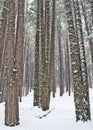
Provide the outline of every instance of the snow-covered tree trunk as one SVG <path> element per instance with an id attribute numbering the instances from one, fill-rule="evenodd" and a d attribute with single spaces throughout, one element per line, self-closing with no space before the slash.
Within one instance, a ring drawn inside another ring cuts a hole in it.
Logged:
<path id="1" fill-rule="evenodd" d="M 85 52 L 84 43 L 83 36 L 82 25 L 81 20 L 80 9 L 78 0 L 73 0 L 74 9 L 75 23 L 76 32 L 77 38 L 77 42 L 79 46 L 80 60 L 81 69 L 82 79 L 83 86 L 82 91 L 82 97 L 83 95 L 82 100 L 82 106 L 85 111 L 84 110 L 82 116 L 81 120 L 86 121 L 90 119 L 90 110 L 89 95 L 88 81 L 87 72 L 87 68 L 86 61 Z"/>
<path id="2" fill-rule="evenodd" d="M 86 7 L 85 9 L 86 6 L 85 1 L 81 1 L 81 5 L 84 18 L 85 22 L 85 26 L 87 33 L 87 37 L 90 37 L 91 34 L 90 33 L 88 25 L 88 21 L 89 21 L 86 14 L 87 12 Z M 89 38 L 89 42 L 91 53 L 91 57 L 92 63 L 93 65 L 93 43 L 92 38 Z M 92 76 L 93 74 L 93 66 L 92 68 Z"/>
<path id="3" fill-rule="evenodd" d="M 74 95 L 75 109 L 76 117 L 76 121 L 81 120 L 85 121 L 90 120 L 90 112 L 89 101 L 87 100 L 89 95 L 88 95 L 87 91 L 88 93 L 88 89 L 87 87 L 85 91 L 85 86 L 83 85 L 82 74 L 80 56 L 79 44 L 78 44 L 76 35 L 74 26 L 73 17 L 71 4 L 71 0 L 65 0 L 66 11 L 67 19 L 68 26 L 69 36 L 70 45 L 71 57 L 72 71 L 73 77 L 74 91 Z M 78 9 L 78 4 L 77 7 Z M 78 11 L 77 12 L 78 14 Z"/>

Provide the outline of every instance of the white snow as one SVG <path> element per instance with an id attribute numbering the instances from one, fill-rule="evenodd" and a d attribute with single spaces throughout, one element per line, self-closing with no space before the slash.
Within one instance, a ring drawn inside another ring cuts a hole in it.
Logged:
<path id="1" fill-rule="evenodd" d="M 33 93 L 31 93 L 26 97 L 24 97 L 22 103 L 20 103 L 20 125 L 19 125 L 15 127 L 9 127 L 4 125 L 4 103 L 1 103 L 0 106 L 0 130 L 92 130 L 93 128 L 93 89 L 90 89 L 90 96 L 91 108 L 91 112 L 92 120 L 84 123 L 80 122 L 80 121 L 76 123 L 75 118 L 74 103 L 73 99 L 73 95 L 72 93 L 69 97 L 67 93 L 65 94 L 61 97 L 59 95 L 59 91 L 57 91 L 56 98 L 52 98 L 51 96 L 50 110 L 43 112 L 40 108 L 34 107 L 33 106 Z M 48 115 L 44 117 L 43 117 L 46 113 Z"/>

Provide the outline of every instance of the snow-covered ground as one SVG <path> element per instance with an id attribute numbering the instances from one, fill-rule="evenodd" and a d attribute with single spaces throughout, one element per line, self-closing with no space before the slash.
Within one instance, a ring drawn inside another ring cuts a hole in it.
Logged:
<path id="1" fill-rule="evenodd" d="M 62 96 L 64 97 L 60 97 L 59 95 L 59 91 L 57 92 L 56 97 L 57 98 L 52 98 L 51 96 L 50 110 L 44 112 L 40 109 L 36 107 L 33 107 L 33 93 L 31 93 L 26 97 L 24 97 L 22 103 L 20 103 L 20 125 L 19 125 L 15 127 L 9 127 L 4 125 L 4 103 L 0 104 L 0 130 L 92 130 L 93 128 L 93 89 L 90 89 L 90 96 L 91 108 L 91 112 L 92 120 L 85 123 L 80 122 L 80 121 L 76 123 L 75 120 L 74 104 L 73 99 L 73 94 L 70 96 L 69 97 L 67 93 Z"/>

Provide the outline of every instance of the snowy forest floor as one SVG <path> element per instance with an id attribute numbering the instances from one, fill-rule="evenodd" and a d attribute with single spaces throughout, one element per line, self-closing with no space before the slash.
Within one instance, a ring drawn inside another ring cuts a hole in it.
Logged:
<path id="1" fill-rule="evenodd" d="M 93 128 L 93 89 L 90 89 L 90 95 L 91 113 L 91 117 L 92 117 L 91 121 L 89 121 L 85 123 L 80 122 L 80 121 L 76 123 L 75 118 L 74 102 L 73 97 L 73 92 L 69 97 L 67 93 L 66 93 L 61 97 L 59 96 L 59 92 L 57 89 L 56 98 L 52 98 L 51 96 L 50 108 L 49 110 L 44 112 L 40 108 L 34 107 L 33 106 L 33 93 L 30 93 L 27 97 L 23 97 L 23 99 L 21 103 L 20 104 L 20 125 L 19 125 L 15 127 L 9 127 L 4 125 L 4 103 L 1 103 L 0 106 L 0 130 L 92 130 Z"/>

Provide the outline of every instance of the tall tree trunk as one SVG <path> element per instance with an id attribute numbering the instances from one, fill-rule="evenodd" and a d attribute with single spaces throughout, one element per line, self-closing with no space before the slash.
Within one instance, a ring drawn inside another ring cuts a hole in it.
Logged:
<path id="1" fill-rule="evenodd" d="M 17 61 L 14 62 L 17 62 L 18 74 L 18 94 L 20 98 L 20 102 L 21 101 L 22 93 L 23 77 L 23 53 L 24 39 L 24 16 L 25 4 L 25 0 L 18 0 L 18 12 L 17 25 L 16 40 L 16 46 L 15 44 L 16 48 L 15 53 L 16 56 L 15 57 Z"/>
<path id="2" fill-rule="evenodd" d="M 55 42 L 55 12 L 56 4 L 56 0 L 52 0 L 52 19 L 51 32 L 51 40 L 50 53 L 50 69 L 51 67 L 50 72 L 50 84 L 53 91 L 53 97 L 55 97 L 55 90 L 56 92 L 55 88 L 56 90 L 54 83 L 54 56 Z"/>
<path id="3" fill-rule="evenodd" d="M 15 30 L 15 1 L 13 0 L 8 0 L 8 7 L 9 11 L 8 14 L 9 20 L 8 18 L 9 22 L 8 29 L 7 40 L 6 55 L 6 60 L 7 66 L 6 71 L 7 83 L 6 90 L 5 105 L 5 125 L 12 126 L 18 125 L 19 123 L 19 106 L 18 102 L 17 87 L 18 87 L 17 82 L 17 68 L 15 67 L 14 60 L 15 60 L 14 57 L 14 46 Z"/>
<path id="4" fill-rule="evenodd" d="M 45 52 L 44 59 L 44 82 L 42 88 L 42 109 L 44 110 L 48 110 L 49 109 L 50 97 L 50 93 L 49 78 L 49 58 L 50 60 L 49 55 L 50 57 L 49 52 L 50 38 L 50 1 L 48 0 L 46 0 L 45 5 L 45 39 L 46 43 L 45 44 L 45 50 L 44 54 Z"/>
<path id="5" fill-rule="evenodd" d="M 39 42 L 40 44 L 39 40 L 40 38 L 39 39 L 40 33 L 39 34 L 40 30 L 40 24 L 39 26 L 40 22 L 39 24 L 40 20 L 40 5 L 39 0 L 37 0 L 37 20 L 36 31 L 36 35 L 35 48 L 35 69 L 34 82 L 34 106 L 39 106 Z"/>
<path id="6" fill-rule="evenodd" d="M 4 92 L 3 93 L 4 88 L 3 83 L 4 83 L 4 79 L 2 78 L 4 73 L 3 70 L 4 72 L 4 62 L 5 56 L 4 58 L 5 48 L 6 39 L 7 25 L 7 11 L 8 13 L 7 8 L 7 1 L 4 1 L 4 6 L 2 16 L 2 18 L 0 30 L 0 102 L 4 101 L 3 100 L 3 96 Z"/>
<path id="7" fill-rule="evenodd" d="M 82 27 L 81 18 L 79 4 L 78 0 L 73 0 L 74 9 L 75 23 L 77 38 L 77 42 L 79 46 L 80 58 L 81 71 L 82 73 L 81 72 L 82 76 L 83 87 L 82 90 L 83 96 L 82 100 L 84 105 L 83 104 L 83 109 L 87 111 L 84 112 L 84 118 L 83 116 L 82 120 L 86 121 L 90 119 L 90 111 L 89 96 L 89 89 L 88 84 L 87 69 L 86 61 L 85 52 L 84 43 L 83 36 Z"/>
<path id="8" fill-rule="evenodd" d="M 69 54 L 70 56 L 69 51 L 69 44 L 67 39 L 66 44 L 66 56 L 65 54 L 66 58 L 66 87 L 70 97 L 71 92 L 70 79 L 70 59 L 68 58 L 70 58 Z"/>
<path id="9" fill-rule="evenodd" d="M 87 30 L 87 34 L 89 37 L 90 34 L 88 26 L 88 21 L 87 17 L 86 12 L 84 1 L 81 1 L 81 4 L 84 18 L 85 22 L 86 32 Z M 89 42 L 91 53 L 91 57 L 92 63 L 93 65 L 93 42 L 91 38 L 89 38 Z M 93 66 L 92 68 L 92 76 L 93 74 Z M 92 4 L 90 5 L 92 6 Z M 93 7 L 91 7 L 91 8 L 92 8 Z M 92 20 L 92 22 L 93 22 L 93 21 Z"/>
<path id="10" fill-rule="evenodd" d="M 45 72 L 44 68 L 45 62 L 44 64 L 45 59 L 44 61 L 45 55 L 45 30 L 46 32 L 45 28 L 45 24 L 43 23 L 45 23 L 44 19 L 45 21 L 44 16 L 44 0 L 40 0 L 40 54 L 39 52 L 40 56 L 40 60 L 39 67 L 40 65 L 39 72 L 39 81 L 40 85 L 39 83 L 40 89 L 39 88 L 40 94 L 39 93 L 40 98 L 40 108 L 41 106 L 43 110 L 43 101 L 42 103 L 43 99 L 42 98 L 45 93 L 43 93 L 44 86 Z"/>
<path id="11" fill-rule="evenodd" d="M 59 79 L 60 83 L 59 82 L 60 87 L 59 85 L 60 91 L 60 96 L 62 96 L 64 92 L 64 87 L 63 74 L 63 55 L 62 50 L 63 52 L 62 48 L 61 39 L 61 27 L 60 22 L 62 21 L 58 20 L 58 21 L 57 25 L 58 24 L 57 28 L 58 32 L 57 30 L 58 35 L 58 39 L 59 49 L 59 65 L 60 63 L 59 68 L 59 75 L 60 81 Z"/>
<path id="12" fill-rule="evenodd" d="M 83 109 L 87 110 L 86 111 L 83 118 L 81 119 L 85 121 L 90 119 L 90 111 L 89 96 L 88 83 L 87 72 L 87 68 L 85 54 L 84 42 L 83 37 L 82 27 L 81 18 L 79 6 L 79 4 L 78 0 L 74 0 L 73 2 L 74 8 L 75 22 L 76 31 L 77 37 L 77 42 L 79 46 L 80 58 L 82 77 L 83 86 L 82 90 L 83 96 L 83 102 L 84 106 L 83 104 Z"/>
<path id="13" fill-rule="evenodd" d="M 76 117 L 76 121 L 80 120 L 85 121 L 90 120 L 90 109 L 89 100 L 87 100 L 89 95 L 88 94 L 88 88 L 86 87 L 85 86 L 83 83 L 82 76 L 81 63 L 80 59 L 81 61 L 80 57 L 81 59 L 79 52 L 80 54 L 79 45 L 77 41 L 76 35 L 74 27 L 73 17 L 72 13 L 71 2 L 70 0 L 65 0 L 66 11 L 67 19 L 68 26 L 69 36 L 70 45 L 71 55 L 71 57 L 72 71 L 73 77 L 74 91 L 74 95 L 75 109 Z M 78 6 L 78 2 L 77 4 L 75 3 L 74 3 L 75 5 L 75 9 L 77 6 L 77 10 L 79 8 Z M 79 18 L 78 22 L 80 19 L 80 17 L 77 18 Z M 76 13 L 79 11 L 75 12 Z M 84 89 L 86 88 L 86 90 Z"/>

